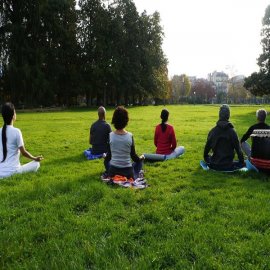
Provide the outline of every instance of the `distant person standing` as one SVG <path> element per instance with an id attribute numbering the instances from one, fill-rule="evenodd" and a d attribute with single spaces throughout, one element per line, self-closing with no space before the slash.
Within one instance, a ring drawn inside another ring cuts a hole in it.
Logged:
<path id="1" fill-rule="evenodd" d="M 208 166 L 213 169 L 222 171 L 239 169 L 245 166 L 243 154 L 241 150 L 240 145 L 236 131 L 234 130 L 234 126 L 229 122 L 230 114 L 230 110 L 228 105 L 224 104 L 220 107 L 219 114 L 219 119 L 215 127 L 211 129 L 208 135 L 207 141 L 204 150 L 204 159 Z M 239 161 L 234 161 L 234 150 L 237 153 Z M 208 155 L 210 151 L 213 151 L 212 155 Z"/>
<path id="2" fill-rule="evenodd" d="M 267 124 L 265 122 L 267 114 L 267 111 L 264 109 L 260 109 L 256 111 L 256 113 L 257 123 L 251 126 L 243 136 L 240 141 L 243 152 L 249 157 L 251 156 L 251 148 L 248 142 L 247 141 L 255 129 L 263 130 L 264 129 L 270 129 L 270 126 Z"/>
<path id="3" fill-rule="evenodd" d="M 20 129 L 14 127 L 13 124 L 16 120 L 16 114 L 14 106 L 12 103 L 5 103 L 2 107 L 2 115 L 4 122 L 3 128 L 0 128 L 1 139 L 0 146 L 0 178 L 5 178 L 17 173 L 35 172 L 39 169 L 40 165 L 40 161 L 43 160 L 43 156 L 34 156 L 25 149 L 24 144 L 23 138 Z M 22 165 L 20 163 L 20 153 L 25 157 L 32 160 L 32 161 L 26 164 Z"/>
<path id="4" fill-rule="evenodd" d="M 91 153 L 94 155 L 98 155 L 109 152 L 108 151 L 109 145 L 109 135 L 112 130 L 111 131 L 111 127 L 105 120 L 106 116 L 106 112 L 105 108 L 101 106 L 101 107 L 98 108 L 98 118 L 99 118 L 96 122 L 91 125 L 90 131 L 89 142 L 92 146 L 92 148 Z"/>

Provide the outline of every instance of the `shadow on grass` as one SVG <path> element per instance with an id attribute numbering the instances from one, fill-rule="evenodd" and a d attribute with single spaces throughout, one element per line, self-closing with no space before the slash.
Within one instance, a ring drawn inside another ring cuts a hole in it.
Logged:
<path id="1" fill-rule="evenodd" d="M 64 176 L 55 178 L 51 177 L 46 178 L 46 182 L 44 179 L 39 180 L 35 180 L 31 186 L 27 185 L 23 186 L 21 184 L 27 179 L 18 179 L 28 174 L 23 175 L 17 175 L 13 178 L 7 178 L 0 182 L 0 187 L 13 187 L 18 186 L 20 192 L 15 194 L 16 200 L 23 202 L 38 200 L 39 201 L 49 201 L 53 198 L 61 196 L 70 194 L 75 197 L 79 194 L 85 194 L 86 197 L 88 193 L 95 193 L 94 190 L 97 192 L 104 189 L 104 183 L 100 179 L 100 174 L 92 174 L 81 176 L 80 178 L 76 177 L 68 178 Z M 21 181 L 18 182 L 18 180 L 23 180 Z"/>
<path id="2" fill-rule="evenodd" d="M 257 191 L 261 188 L 264 190 L 270 190 L 270 182 L 269 173 L 261 172 L 258 173 L 254 171 L 240 172 L 242 171 L 230 172 L 231 173 L 225 172 L 220 172 L 212 170 L 204 171 L 198 163 L 198 167 L 194 170 L 192 174 L 191 181 L 193 186 L 199 189 L 213 189 L 217 187 L 217 186 L 226 188 L 226 189 L 234 186 L 238 186 L 246 189 L 250 191 Z"/>
<path id="3" fill-rule="evenodd" d="M 59 158 L 52 158 L 48 161 L 46 161 L 46 165 L 49 165 L 59 163 L 67 164 L 68 163 L 77 163 L 88 162 L 92 162 L 89 160 L 87 160 L 83 153 L 82 153 L 71 156 L 71 155 L 67 157 Z"/>
<path id="4" fill-rule="evenodd" d="M 143 161 L 144 165 L 149 165 L 150 166 L 157 167 L 164 163 L 166 161 L 159 161 L 149 160 L 145 160 Z"/>

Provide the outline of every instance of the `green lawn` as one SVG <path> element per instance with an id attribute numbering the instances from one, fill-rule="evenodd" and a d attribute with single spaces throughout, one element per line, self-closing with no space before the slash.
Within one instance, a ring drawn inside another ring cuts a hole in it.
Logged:
<path id="1" fill-rule="evenodd" d="M 151 186 L 144 190 L 127 189 L 108 186 L 100 181 L 100 175 L 104 169 L 102 160 L 86 161 L 82 153 L 88 146 L 89 126 L 97 117 L 96 110 L 81 110 L 49 113 L 18 113 L 15 126 L 22 130 L 26 148 L 34 155 L 42 154 L 45 158 L 38 173 L 34 174 L 17 175 L 0 181 L 0 269 L 270 269 L 270 184 L 268 176 L 254 172 L 229 174 L 203 171 L 199 165 L 208 131 L 216 124 L 219 106 L 192 106 L 167 106 L 170 112 L 170 123 L 174 125 L 178 142 L 186 148 L 186 154 L 178 159 L 160 163 L 144 163 L 145 176 Z M 153 138 L 154 128 L 159 121 L 161 106 L 129 108 L 130 120 L 127 130 L 134 134 L 137 153 L 154 152 Z M 255 112 L 259 106 L 231 106 L 231 119 L 240 137 L 255 120 Z M 108 109 L 107 120 L 111 120 L 113 109 Z"/>

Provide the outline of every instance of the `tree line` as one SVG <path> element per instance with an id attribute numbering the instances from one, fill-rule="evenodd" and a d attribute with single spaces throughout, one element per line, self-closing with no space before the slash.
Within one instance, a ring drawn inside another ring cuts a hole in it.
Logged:
<path id="1" fill-rule="evenodd" d="M 71 105 L 76 104 L 79 96 L 87 105 L 102 104 L 142 104 L 150 98 L 167 98 L 169 88 L 167 65 L 167 60 L 162 49 L 162 45 L 164 34 L 160 22 L 160 14 L 156 12 L 150 15 L 145 12 L 139 14 L 133 0 L 40 0 L 36 1 L 28 0 L 21 1 L 9 0 L 2 0 L 0 6 L 0 101 L 11 100 L 16 104 L 22 104 L 29 106 Z"/>

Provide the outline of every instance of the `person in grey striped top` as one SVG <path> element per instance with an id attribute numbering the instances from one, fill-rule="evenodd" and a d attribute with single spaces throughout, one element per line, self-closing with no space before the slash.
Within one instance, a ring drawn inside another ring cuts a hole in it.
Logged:
<path id="1" fill-rule="evenodd" d="M 127 178 L 131 178 L 135 179 L 138 178 L 140 170 L 142 169 L 142 161 L 144 158 L 143 154 L 140 157 L 136 154 L 134 141 L 132 133 L 125 130 L 129 120 L 128 112 L 123 106 L 118 106 L 115 110 L 113 115 L 112 122 L 116 130 L 110 133 L 109 138 L 109 150 L 105 158 L 104 164 L 109 177 L 112 177 L 116 175 L 126 176 Z"/>

